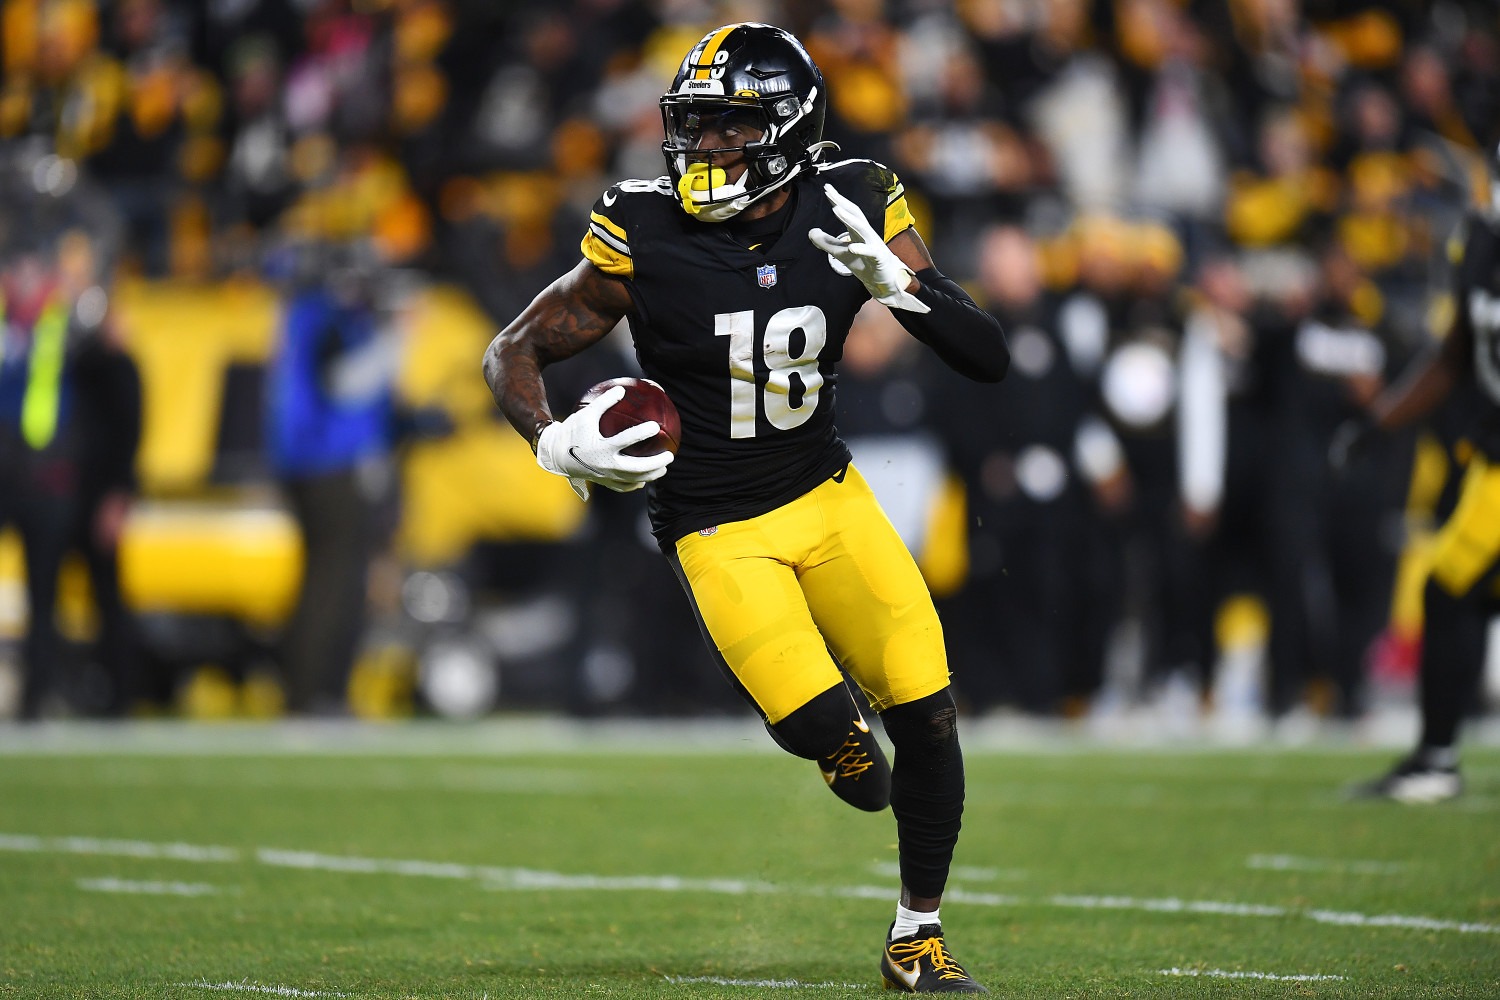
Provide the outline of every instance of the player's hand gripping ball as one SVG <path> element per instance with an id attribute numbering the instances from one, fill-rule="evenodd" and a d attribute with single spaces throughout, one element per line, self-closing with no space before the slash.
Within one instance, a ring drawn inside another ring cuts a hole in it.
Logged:
<path id="1" fill-rule="evenodd" d="M 640 423 L 655 422 L 659 428 L 657 434 L 621 450 L 621 454 L 632 456 L 651 456 L 666 452 L 677 453 L 681 435 L 680 417 L 674 405 L 663 389 L 651 380 L 628 377 L 621 377 L 602 382 L 592 387 L 580 400 L 580 409 L 616 386 L 624 387 L 624 396 L 601 414 L 599 428 L 603 437 L 612 437 Z"/>
<path id="2" fill-rule="evenodd" d="M 593 482 L 620 493 L 637 490 L 665 474 L 674 457 L 680 434 L 680 417 L 662 389 L 649 381 L 626 378 L 601 383 L 588 391 L 572 414 L 546 425 L 537 438 L 536 453 L 539 466 L 566 479 L 583 500 L 589 499 Z"/>

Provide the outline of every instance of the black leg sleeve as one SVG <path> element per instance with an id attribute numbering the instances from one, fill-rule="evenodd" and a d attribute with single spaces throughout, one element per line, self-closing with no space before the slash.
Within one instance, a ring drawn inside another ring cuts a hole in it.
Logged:
<path id="1" fill-rule="evenodd" d="M 1472 704 L 1483 662 L 1486 620 L 1484 604 L 1472 593 L 1466 598 L 1455 597 L 1435 581 L 1428 580 L 1424 595 L 1424 631 L 1420 675 L 1420 697 L 1423 725 L 1421 744 L 1425 747 L 1450 747 L 1455 743 L 1458 726 L 1467 707 Z"/>
<path id="2" fill-rule="evenodd" d="M 902 882 L 914 897 L 934 897 L 942 895 L 960 829 L 964 797 L 964 770 L 956 729 L 956 708 L 949 688 L 933 695 L 888 709 L 880 716 L 895 749 L 890 804 L 898 826 L 899 858 Z"/>

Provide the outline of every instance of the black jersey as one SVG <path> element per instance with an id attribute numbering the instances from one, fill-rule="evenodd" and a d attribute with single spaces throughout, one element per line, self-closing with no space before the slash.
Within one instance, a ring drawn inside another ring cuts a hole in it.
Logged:
<path id="1" fill-rule="evenodd" d="M 667 178 L 623 181 L 611 187 L 595 204 L 581 250 L 591 263 L 625 282 L 634 304 L 628 319 L 639 363 L 647 377 L 661 384 L 681 414 L 681 446 L 666 475 L 648 487 L 648 508 L 657 540 L 667 546 L 689 532 L 766 513 L 804 494 L 848 463 L 849 453 L 833 426 L 836 370 L 853 317 L 870 295 L 858 279 L 838 275 L 806 235 L 815 226 L 833 234 L 844 231 L 822 189 L 828 183 L 857 205 L 887 241 L 912 224 L 901 183 L 890 169 L 866 159 L 821 165 L 793 181 L 783 230 L 757 243 L 752 229 L 697 221 L 680 208 Z"/>
<path id="2" fill-rule="evenodd" d="M 1450 336 L 1461 338 L 1458 345 L 1469 360 L 1478 391 L 1479 403 L 1474 408 L 1478 426 L 1473 428 L 1475 443 L 1492 461 L 1500 459 L 1500 221 L 1479 212 L 1470 212 L 1454 242 L 1454 296 L 1455 320 Z"/>

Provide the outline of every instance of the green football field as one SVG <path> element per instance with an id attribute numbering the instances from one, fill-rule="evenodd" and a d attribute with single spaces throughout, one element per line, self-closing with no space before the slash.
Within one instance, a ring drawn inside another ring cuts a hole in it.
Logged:
<path id="1" fill-rule="evenodd" d="M 880 941 L 893 912 L 896 852 L 891 816 L 856 813 L 827 792 L 811 764 L 730 740 L 704 748 L 585 739 L 572 749 L 482 751 L 418 741 L 406 748 L 399 729 L 357 753 L 337 753 L 337 739 L 299 753 L 295 739 L 256 754 L 257 729 L 238 730 L 233 752 L 216 750 L 211 737 L 165 753 L 57 747 L 0 753 L 0 995 L 7 997 L 142 997 L 196 1000 L 282 996 L 373 998 L 874 996 Z M 1500 750 L 1472 751 L 1465 760 L 1470 793 L 1458 802 L 1429 809 L 1342 801 L 1340 787 L 1389 764 L 1391 754 L 1342 750 L 1167 751 L 1089 750 L 971 753 L 967 817 L 943 911 L 948 941 L 961 961 L 997 995 L 1020 997 L 1500 997 Z"/>

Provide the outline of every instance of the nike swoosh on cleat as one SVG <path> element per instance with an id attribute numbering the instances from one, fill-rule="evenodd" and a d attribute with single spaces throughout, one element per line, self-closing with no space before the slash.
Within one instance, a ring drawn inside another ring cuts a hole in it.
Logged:
<path id="1" fill-rule="evenodd" d="M 865 733 L 870 733 L 870 730 L 867 724 L 863 719 L 861 715 L 856 714 L 854 725 L 857 729 Z"/>
<path id="2" fill-rule="evenodd" d="M 821 767 L 819 767 L 820 774 L 822 775 L 827 785 L 832 786 L 837 776 L 837 770 L 831 771 L 823 771 Z"/>
<path id="3" fill-rule="evenodd" d="M 890 962 L 891 967 L 896 973 L 906 984 L 908 988 L 914 992 L 918 981 L 920 977 L 920 970 L 919 961 L 914 961 L 912 971 L 909 972 L 896 962 Z"/>
<path id="4" fill-rule="evenodd" d="M 605 206 L 612 206 L 617 199 L 617 195 L 610 191 L 606 191 L 601 198 Z"/>

